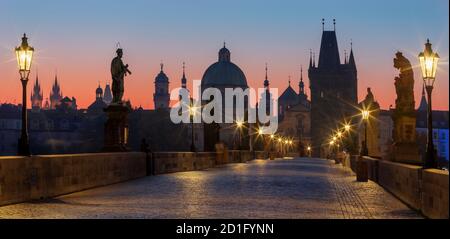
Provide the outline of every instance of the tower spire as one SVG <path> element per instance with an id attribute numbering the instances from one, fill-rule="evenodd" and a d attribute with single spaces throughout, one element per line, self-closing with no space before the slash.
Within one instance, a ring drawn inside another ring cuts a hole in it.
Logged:
<path id="1" fill-rule="evenodd" d="M 336 21 L 337 20 L 333 19 L 333 26 L 335 32 L 336 30 Z"/>
<path id="2" fill-rule="evenodd" d="M 304 89 L 303 74 L 303 69 L 301 64 L 301 72 L 299 86 L 299 95 L 303 95 L 304 93 Z"/>
<path id="3" fill-rule="evenodd" d="M 183 62 L 182 67 L 183 71 L 183 75 L 181 81 L 182 88 L 185 88 L 186 90 L 187 82 L 185 75 L 185 62 Z"/>
<path id="4" fill-rule="evenodd" d="M 289 74 L 288 79 L 288 84 L 290 87 L 291 81 L 291 76 Z"/>
<path id="5" fill-rule="evenodd" d="M 316 65 L 315 58 L 315 52 L 313 52 L 313 67 L 317 66 Z"/>
<path id="6" fill-rule="evenodd" d="M 162 60 L 161 59 L 160 68 L 161 72 L 163 72 L 163 67 L 164 65 Z"/>
<path id="7" fill-rule="evenodd" d="M 349 58 L 348 63 L 353 69 L 354 70 L 356 71 L 356 65 L 354 57 L 352 45 L 353 45 L 352 43 L 352 39 L 351 42 L 351 49 Z"/>
<path id="8" fill-rule="evenodd" d="M 322 18 L 322 29 L 324 32 L 324 28 L 325 20 L 326 19 Z"/>
<path id="9" fill-rule="evenodd" d="M 267 63 L 265 63 L 265 80 L 269 79 L 268 78 L 268 70 Z"/>
<path id="10" fill-rule="evenodd" d="M 265 75 L 264 86 L 267 90 L 269 86 L 268 73 L 268 65 L 266 62 L 265 67 Z"/>
<path id="11" fill-rule="evenodd" d="M 425 85 L 423 82 L 422 93 L 421 99 L 418 109 L 418 111 L 422 111 L 425 112 L 428 108 L 428 103 L 426 99 L 425 92 Z"/>
<path id="12" fill-rule="evenodd" d="M 344 52 L 344 64 L 347 64 L 347 53 L 345 49 Z"/>
<path id="13" fill-rule="evenodd" d="M 310 55 L 309 68 L 312 68 L 312 50 L 310 47 Z"/>

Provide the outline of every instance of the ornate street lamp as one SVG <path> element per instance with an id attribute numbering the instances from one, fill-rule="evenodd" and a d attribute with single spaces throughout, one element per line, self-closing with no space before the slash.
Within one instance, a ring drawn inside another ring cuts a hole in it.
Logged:
<path id="1" fill-rule="evenodd" d="M 20 82 L 21 80 L 23 90 L 22 95 L 22 122 L 21 135 L 18 142 L 18 155 L 24 156 L 28 156 L 31 154 L 30 152 L 28 136 L 27 119 L 27 91 L 26 89 L 32 61 L 34 50 L 34 48 L 29 45 L 27 39 L 26 34 L 24 34 L 22 38 L 22 42 L 20 46 L 16 47 L 15 50 L 20 76 Z"/>
<path id="2" fill-rule="evenodd" d="M 433 141 L 432 128 L 432 105 L 431 96 L 435 80 L 435 79 L 439 57 L 437 53 L 433 52 L 431 46 L 433 45 L 429 42 L 428 38 L 424 51 L 419 54 L 419 59 L 421 67 L 422 75 L 425 86 L 427 93 L 428 106 L 427 113 L 428 134 L 427 139 L 427 144 L 426 155 L 424 164 L 424 168 L 437 168 L 437 163 Z"/>
<path id="3" fill-rule="evenodd" d="M 191 120 L 191 152 L 196 152 L 195 142 L 194 137 L 194 119 L 196 112 L 196 107 L 193 106 L 193 101 L 191 101 L 191 105 L 189 107 L 189 112 Z"/>
<path id="4" fill-rule="evenodd" d="M 308 155 L 310 158 L 311 156 L 311 146 L 309 146 L 307 147 Z"/>
<path id="5" fill-rule="evenodd" d="M 368 156 L 367 138 L 367 128 L 368 122 L 370 115 L 370 111 L 366 109 L 365 109 L 361 111 L 362 118 L 364 122 L 364 144 L 361 146 L 363 147 L 361 151 L 361 156 Z"/>

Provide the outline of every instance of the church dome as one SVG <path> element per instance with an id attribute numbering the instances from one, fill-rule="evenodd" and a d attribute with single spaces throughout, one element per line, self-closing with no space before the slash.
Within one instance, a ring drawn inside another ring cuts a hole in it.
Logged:
<path id="1" fill-rule="evenodd" d="M 169 79 L 165 73 L 164 74 L 163 68 L 163 64 L 161 64 L 161 69 L 160 73 L 156 76 L 155 81 L 157 83 L 168 83 L 169 81 Z"/>
<path id="2" fill-rule="evenodd" d="M 238 66 L 231 62 L 230 57 L 230 51 L 224 46 L 219 52 L 219 60 L 215 63 L 208 67 L 204 74 L 202 78 L 202 88 L 211 87 L 221 86 L 240 87 L 248 87 L 246 78 L 242 70 Z"/>

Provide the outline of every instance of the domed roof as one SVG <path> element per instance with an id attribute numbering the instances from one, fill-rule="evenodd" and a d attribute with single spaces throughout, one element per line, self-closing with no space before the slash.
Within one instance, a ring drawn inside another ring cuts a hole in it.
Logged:
<path id="1" fill-rule="evenodd" d="M 246 78 L 242 70 L 236 65 L 230 61 L 230 51 L 224 46 L 219 52 L 219 60 L 215 63 L 208 67 L 204 74 L 202 78 L 202 87 L 228 86 L 237 87 L 248 87 Z"/>
<path id="2" fill-rule="evenodd" d="M 155 83 L 167 83 L 169 82 L 169 78 L 167 76 L 163 71 L 163 65 L 161 62 L 161 70 L 159 74 L 157 75 L 155 79 Z"/>

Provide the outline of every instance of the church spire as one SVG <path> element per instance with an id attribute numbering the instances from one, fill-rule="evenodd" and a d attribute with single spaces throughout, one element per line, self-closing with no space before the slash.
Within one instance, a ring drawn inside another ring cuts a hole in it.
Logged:
<path id="1" fill-rule="evenodd" d="M 313 64 L 312 63 L 312 49 L 310 49 L 310 55 L 309 68 L 312 68 Z"/>
<path id="2" fill-rule="evenodd" d="M 344 64 L 347 64 L 347 53 L 345 49 L 344 52 Z"/>
<path id="3" fill-rule="evenodd" d="M 352 68 L 352 69 L 356 71 L 356 65 L 354 57 L 352 45 L 353 45 L 351 41 L 351 48 L 350 55 L 348 63 Z"/>
<path id="4" fill-rule="evenodd" d="M 38 78 L 38 72 L 36 69 L 36 78 L 31 97 L 32 108 L 37 109 L 35 108 L 39 109 L 42 108 L 43 92 L 40 85 Z"/>
<path id="5" fill-rule="evenodd" d="M 425 111 L 423 112 L 427 111 L 428 107 L 428 104 L 426 100 L 425 91 L 425 85 L 423 84 L 422 90 L 422 94 L 420 103 L 418 109 L 418 111 Z"/>
<path id="6" fill-rule="evenodd" d="M 269 86 L 268 73 L 268 69 L 267 64 L 266 62 L 265 71 L 265 75 L 264 86 L 267 90 Z"/>
<path id="7" fill-rule="evenodd" d="M 181 81 L 181 84 L 182 88 L 186 89 L 187 85 L 187 80 L 185 74 L 185 62 L 183 62 L 183 67 L 182 65 L 183 73 Z"/>
<path id="8" fill-rule="evenodd" d="M 316 65 L 315 56 L 315 52 L 313 52 L 313 66 L 315 69 Z"/>
<path id="9" fill-rule="evenodd" d="M 304 89 L 303 74 L 303 70 L 301 65 L 301 73 L 299 85 L 299 94 L 301 95 L 306 93 L 304 93 Z"/>

